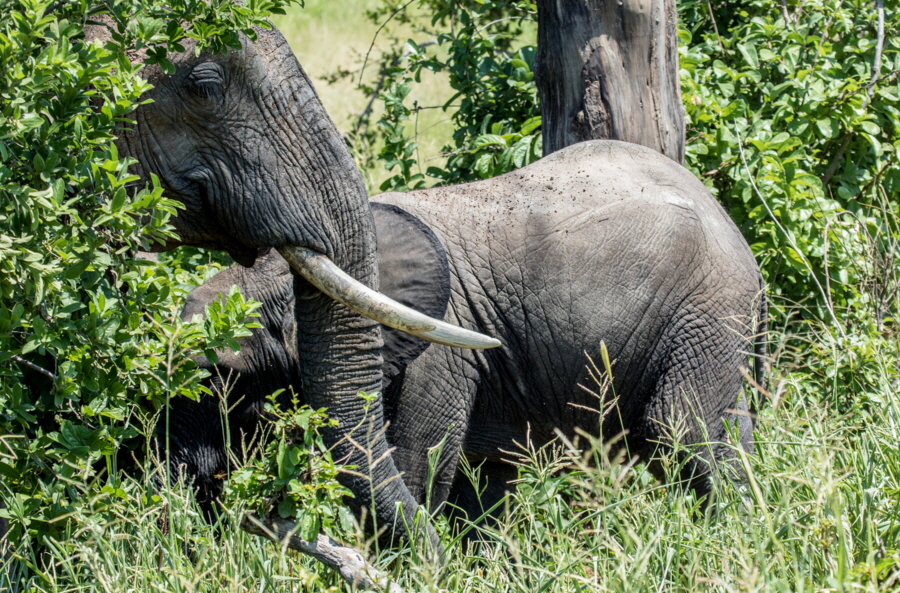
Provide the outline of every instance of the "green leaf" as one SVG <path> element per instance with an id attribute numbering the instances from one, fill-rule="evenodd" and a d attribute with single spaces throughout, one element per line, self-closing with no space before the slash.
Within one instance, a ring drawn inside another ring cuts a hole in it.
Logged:
<path id="1" fill-rule="evenodd" d="M 493 155 L 489 153 L 483 153 L 475 160 L 474 169 L 482 178 L 489 178 L 491 175 L 493 167 Z"/>
<path id="2" fill-rule="evenodd" d="M 474 142 L 474 148 L 477 149 L 487 146 L 494 146 L 507 147 L 507 142 L 502 136 L 495 134 L 485 134 L 476 138 Z"/>
<path id="3" fill-rule="evenodd" d="M 753 43 L 745 43 L 743 44 L 737 44 L 737 48 L 749 66 L 754 70 L 759 70 L 759 60 L 756 49 Z"/>
<path id="4" fill-rule="evenodd" d="M 825 117 L 816 121 L 816 126 L 819 131 L 824 137 L 829 139 L 837 137 L 840 131 L 840 126 L 837 121 L 829 117 Z"/>
<path id="5" fill-rule="evenodd" d="M 520 135 L 525 136 L 532 134 L 536 130 L 540 128 L 542 123 L 541 116 L 537 116 L 530 118 L 523 123 L 520 129 Z"/>
<path id="6" fill-rule="evenodd" d="M 277 511 L 280 517 L 284 519 L 289 519 L 294 517 L 294 506 L 291 500 L 285 499 L 278 504 Z"/>
<path id="7" fill-rule="evenodd" d="M 311 512 L 307 512 L 300 518 L 298 534 L 301 538 L 309 542 L 314 541 L 319 533 L 320 527 L 319 517 Z"/>
<path id="8" fill-rule="evenodd" d="M 859 124 L 863 131 L 873 136 L 877 136 L 881 134 L 881 129 L 875 122 L 869 121 L 861 121 Z"/>

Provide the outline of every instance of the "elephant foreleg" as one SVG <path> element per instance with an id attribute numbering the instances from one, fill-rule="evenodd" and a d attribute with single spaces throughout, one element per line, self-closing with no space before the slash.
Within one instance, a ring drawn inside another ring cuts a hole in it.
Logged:
<path id="1" fill-rule="evenodd" d="M 208 521 L 214 522 L 217 512 L 217 502 L 222 491 L 227 467 L 227 458 L 222 420 L 217 400 L 214 396 L 206 396 L 195 402 L 182 397 L 172 400 L 169 410 L 164 410 L 157 425 L 156 448 L 162 477 L 157 482 L 173 484 L 182 480 L 186 486 L 195 488 L 197 500 Z"/>
<path id="2" fill-rule="evenodd" d="M 428 503 L 431 511 L 435 511 L 446 501 L 455 478 L 460 453 L 479 382 L 475 367 L 464 359 L 471 354 L 443 346 L 431 346 L 423 355 L 406 369 L 404 375 L 394 382 L 396 386 L 388 396 L 388 441 L 395 448 L 392 455 L 410 490 L 420 504 Z"/>
<path id="3" fill-rule="evenodd" d="M 506 462 L 486 460 L 482 461 L 469 460 L 470 471 L 458 471 L 448 499 L 449 514 L 455 521 L 460 530 L 483 525 L 494 527 L 502 516 L 506 507 L 502 502 L 506 495 L 515 490 L 515 481 L 518 476 L 517 466 Z M 467 540 L 478 539 L 476 530 L 470 529 L 464 533 Z"/>

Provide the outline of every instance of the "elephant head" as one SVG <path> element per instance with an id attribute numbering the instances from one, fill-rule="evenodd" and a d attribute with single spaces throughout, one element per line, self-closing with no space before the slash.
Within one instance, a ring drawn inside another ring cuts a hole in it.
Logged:
<path id="1" fill-rule="evenodd" d="M 170 196 L 185 204 L 174 223 L 181 239 L 158 248 L 162 250 L 185 244 L 225 250 L 244 266 L 252 265 L 260 249 L 276 248 L 294 268 L 295 321 L 303 391 L 309 406 L 326 408 L 340 424 L 323 435 L 338 460 L 357 466 L 356 475 L 345 474 L 344 481 L 355 495 L 354 506 L 373 510 L 381 522 L 391 524 L 403 534 L 405 525 L 412 525 L 417 504 L 399 476 L 383 434 L 383 407 L 380 397 L 366 402 L 358 393 L 378 394 L 382 388 L 382 323 L 423 338 L 457 346 L 479 348 L 498 346 L 500 342 L 423 315 L 378 293 L 375 229 L 364 183 L 338 131 L 323 108 L 310 81 L 278 30 L 258 29 L 255 44 L 242 37 L 243 49 L 222 55 L 195 54 L 193 47 L 185 43 L 185 52 L 171 57 L 176 71 L 169 76 L 153 65 L 141 73 L 153 87 L 146 97 L 152 101 L 134 112 L 134 123 L 122 129 L 117 142 L 120 153 L 137 158 L 143 179 L 155 173 Z M 87 35 L 102 39 L 106 34 L 102 27 Z M 396 513 L 397 503 L 402 505 L 403 515 Z"/>

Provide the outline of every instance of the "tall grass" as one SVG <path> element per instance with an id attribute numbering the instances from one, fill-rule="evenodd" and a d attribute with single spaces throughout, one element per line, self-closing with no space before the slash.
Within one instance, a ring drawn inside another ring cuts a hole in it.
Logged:
<path id="1" fill-rule="evenodd" d="M 825 388 L 814 397 L 809 394 L 814 381 L 805 368 L 782 352 L 773 376 L 773 391 L 760 409 L 755 452 L 739 456 L 748 478 L 743 482 L 721 481 L 707 506 L 678 487 L 662 487 L 642 466 L 608 458 L 608 448 L 596 441 L 585 455 L 559 442 L 543 449 L 523 448 L 518 489 L 507 501 L 507 512 L 495 526 L 466 526 L 479 532 L 473 543 L 464 544 L 446 518 L 436 518 L 448 548 L 448 562 L 443 570 L 422 562 L 411 548 L 379 551 L 361 538 L 352 543 L 365 549 L 408 590 L 544 592 L 609 591 L 900 591 L 900 412 L 894 386 L 897 376 L 893 353 L 873 354 L 880 370 L 870 386 L 873 399 L 841 414 L 829 403 L 836 396 Z M 188 489 L 174 488 L 155 495 L 149 485 L 131 481 L 122 486 L 128 500 L 111 498 L 96 515 L 79 517 L 80 530 L 67 541 L 50 542 L 50 555 L 39 559 L 32 550 L 12 548 L 14 561 L 0 577 L 0 591 L 178 591 L 320 591 L 346 588 L 333 574 L 303 558 L 240 532 L 231 520 L 216 530 L 204 523 Z M 824 361 L 836 370 L 853 352 L 835 348 L 836 359 Z M 661 461 L 674 480 L 679 470 L 673 456 Z M 26 566 L 44 568 L 25 580 Z M 240 512 L 239 501 L 226 506 L 229 513 Z"/>

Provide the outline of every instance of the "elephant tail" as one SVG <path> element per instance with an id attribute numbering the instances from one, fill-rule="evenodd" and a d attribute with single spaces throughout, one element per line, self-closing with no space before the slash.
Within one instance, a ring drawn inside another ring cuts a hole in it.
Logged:
<path id="1" fill-rule="evenodd" d="M 765 362 L 768 340 L 768 304 L 764 282 L 760 277 L 760 285 L 759 300 L 755 330 L 753 338 L 754 342 L 754 379 L 758 385 L 760 391 L 766 390 Z"/>

